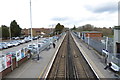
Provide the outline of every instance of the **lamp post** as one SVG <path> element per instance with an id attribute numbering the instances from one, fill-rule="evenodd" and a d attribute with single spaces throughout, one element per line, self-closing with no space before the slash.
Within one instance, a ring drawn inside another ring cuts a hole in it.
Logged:
<path id="1" fill-rule="evenodd" d="M 31 32 L 31 41 L 33 36 L 32 33 L 32 13 L 31 4 L 31 0 L 30 1 L 30 20 Z"/>
<path id="2" fill-rule="evenodd" d="M 30 20 L 31 32 L 31 36 L 32 48 L 31 52 L 34 53 L 33 48 L 33 41 L 32 36 L 33 38 L 32 31 L 32 13 L 31 4 L 31 0 L 30 1 Z M 33 56 L 32 57 L 33 59 Z"/>
<path id="3" fill-rule="evenodd" d="M 10 42 L 11 40 L 11 28 L 9 26 L 9 32 Z"/>
<path id="4" fill-rule="evenodd" d="M 90 34 L 88 32 L 88 49 L 91 49 L 89 48 L 90 40 Z"/>
<path id="5" fill-rule="evenodd" d="M 108 50 L 108 37 L 106 37 L 106 44 L 105 42 L 106 46 L 105 49 Z"/>

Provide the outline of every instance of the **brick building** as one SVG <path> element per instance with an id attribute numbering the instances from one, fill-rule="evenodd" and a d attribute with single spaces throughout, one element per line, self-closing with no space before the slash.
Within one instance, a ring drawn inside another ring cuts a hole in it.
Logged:
<path id="1" fill-rule="evenodd" d="M 82 32 L 81 33 L 82 39 L 86 38 L 87 37 L 92 37 L 90 38 L 96 37 L 100 38 L 101 37 L 104 35 L 100 32 L 96 31 L 84 31 Z"/>
<path id="2" fill-rule="evenodd" d="M 86 33 L 86 37 L 102 37 L 104 35 L 100 32 L 96 31 L 91 31 Z"/>
<path id="3" fill-rule="evenodd" d="M 48 34 L 53 30 L 50 28 L 32 28 L 32 32 L 33 36 L 43 35 L 44 34 Z M 28 29 L 24 28 L 26 29 L 22 29 L 22 35 L 23 35 L 27 36 L 31 34 L 31 28 Z"/>

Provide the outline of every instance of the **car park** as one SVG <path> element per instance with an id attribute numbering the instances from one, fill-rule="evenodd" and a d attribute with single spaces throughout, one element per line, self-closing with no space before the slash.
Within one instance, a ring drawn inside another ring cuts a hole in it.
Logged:
<path id="1" fill-rule="evenodd" d="M 6 42 L 0 42 L 0 49 L 9 48 L 15 46 L 17 46 L 24 43 L 29 42 L 34 38 L 31 39 L 30 35 L 29 37 L 25 37 L 24 39 L 18 40 L 13 40 Z M 44 48 L 48 46 L 49 45 L 51 45 L 48 43 L 52 43 L 53 37 L 47 38 L 49 37 L 45 38 L 38 39 L 38 37 L 36 36 L 37 37 L 33 37 L 39 40 L 38 41 L 37 45 L 36 43 L 32 43 L 33 45 L 33 47 L 31 46 L 28 47 L 30 50 L 32 47 L 34 50 L 37 49 L 35 50 L 40 49 L 43 47 Z M 30 44 L 29 43 L 29 45 L 30 45 Z M 4 45 L 4 46 L 3 47 L 3 45 Z"/>

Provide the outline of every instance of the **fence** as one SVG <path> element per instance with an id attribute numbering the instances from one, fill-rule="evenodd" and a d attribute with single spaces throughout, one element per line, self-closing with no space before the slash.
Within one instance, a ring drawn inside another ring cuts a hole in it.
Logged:
<path id="1" fill-rule="evenodd" d="M 88 44 L 100 53 L 102 53 L 103 48 L 104 49 L 107 49 L 109 53 L 113 53 L 113 38 L 108 38 L 108 41 L 106 37 L 91 37 L 93 38 L 89 37 L 91 38 L 85 37 L 84 38 L 82 34 L 82 36 L 78 36 L 81 35 L 76 32 L 73 32 L 74 35 L 78 37 L 78 38 L 83 40 L 84 42 Z M 106 44 L 106 42 L 107 42 L 107 43 Z"/>
<path id="2" fill-rule="evenodd" d="M 112 62 L 116 64 L 116 65 L 120 67 L 120 55 L 115 55 L 115 53 L 113 53 L 113 38 L 108 38 L 108 39 L 105 37 L 93 37 L 95 38 L 85 37 L 84 38 L 81 36 L 79 37 L 77 33 L 73 33 L 74 35 L 78 37 L 78 38 L 82 40 L 90 46 L 94 48 L 94 49 L 102 55 L 102 53 L 103 55 L 102 50 L 105 49 L 109 52 L 108 53 L 107 63 Z M 120 54 L 120 53 L 116 53 L 116 54 Z M 105 60 L 105 57 L 104 58 Z"/>
<path id="3" fill-rule="evenodd" d="M 88 44 L 100 53 L 102 54 L 102 50 L 107 48 L 107 49 L 109 53 L 113 53 L 113 39 L 112 38 L 108 38 L 108 42 L 106 46 L 106 38 L 105 37 L 99 38 L 98 37 L 90 38 L 85 37 L 85 39 L 83 39 L 84 42 Z"/>

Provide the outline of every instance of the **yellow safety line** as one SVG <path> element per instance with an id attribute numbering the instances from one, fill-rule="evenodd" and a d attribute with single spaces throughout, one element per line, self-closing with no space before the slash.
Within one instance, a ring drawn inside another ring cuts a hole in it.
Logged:
<path id="1" fill-rule="evenodd" d="M 46 65 L 40 74 L 38 78 L 38 80 L 39 80 L 45 71 L 47 67 L 47 65 Z"/>

